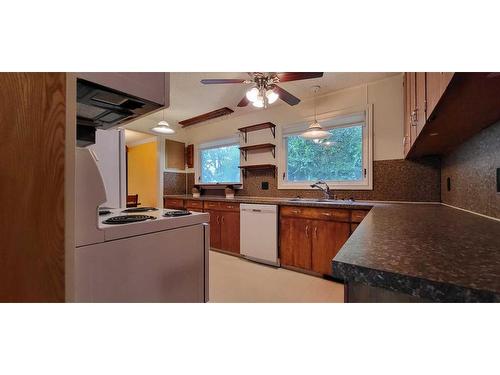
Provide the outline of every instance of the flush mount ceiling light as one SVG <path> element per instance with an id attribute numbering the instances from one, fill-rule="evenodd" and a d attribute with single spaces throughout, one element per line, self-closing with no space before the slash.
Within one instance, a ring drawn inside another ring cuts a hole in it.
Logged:
<path id="1" fill-rule="evenodd" d="M 300 135 L 302 138 L 312 140 L 316 143 L 320 143 L 322 140 L 327 139 L 331 136 L 330 132 L 324 130 L 318 122 L 316 118 L 316 96 L 321 86 L 313 86 L 313 91 L 315 95 L 314 98 L 314 120 L 312 124 L 308 128 L 305 132 Z"/>
<path id="2" fill-rule="evenodd" d="M 163 116 L 163 120 L 158 123 L 155 127 L 151 128 L 151 132 L 152 131 L 155 133 L 164 135 L 167 134 L 171 134 L 175 133 L 175 130 L 170 127 L 168 123 L 168 122 L 165 121 L 164 116 L 164 112 L 162 111 Z"/>

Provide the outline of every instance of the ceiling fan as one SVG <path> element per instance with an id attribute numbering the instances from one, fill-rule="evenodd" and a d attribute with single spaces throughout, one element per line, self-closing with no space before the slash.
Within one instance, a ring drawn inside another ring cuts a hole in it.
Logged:
<path id="1" fill-rule="evenodd" d="M 249 84 L 253 86 L 247 92 L 243 99 L 238 103 L 237 107 L 244 107 L 251 103 L 256 107 L 261 108 L 267 108 L 269 104 L 274 103 L 278 98 L 290 105 L 293 106 L 299 103 L 300 99 L 293 95 L 289 92 L 277 85 L 278 83 L 323 77 L 323 72 L 296 72 L 274 73 L 263 73 L 257 72 L 255 73 L 248 73 L 251 79 L 202 79 L 201 84 Z"/>

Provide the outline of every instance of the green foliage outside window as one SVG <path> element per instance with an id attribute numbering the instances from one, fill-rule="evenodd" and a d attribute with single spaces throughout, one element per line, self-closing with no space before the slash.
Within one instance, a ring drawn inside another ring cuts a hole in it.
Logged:
<path id="1" fill-rule="evenodd" d="M 362 151 L 362 125 L 358 125 L 347 127 L 330 129 L 331 136 L 328 140 L 330 145 L 326 142 L 318 144 L 310 140 L 303 139 L 299 136 L 290 136 L 286 138 L 287 146 L 287 180 L 291 182 L 306 182 L 315 181 L 320 179 L 330 181 L 358 181 L 362 179 L 363 160 Z"/>
<path id="2" fill-rule="evenodd" d="M 201 180 L 202 183 L 230 183 L 240 183 L 240 170 L 238 167 L 240 163 L 240 153 L 238 145 L 230 145 L 216 148 L 204 149 L 200 150 Z"/>

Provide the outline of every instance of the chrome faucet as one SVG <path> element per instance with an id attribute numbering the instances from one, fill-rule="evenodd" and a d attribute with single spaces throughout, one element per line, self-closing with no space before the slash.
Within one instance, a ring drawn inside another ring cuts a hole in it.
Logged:
<path id="1" fill-rule="evenodd" d="M 330 189 L 327 183 L 321 180 L 320 180 L 315 183 L 311 185 L 309 185 L 313 188 L 317 188 L 321 190 L 324 193 L 325 199 L 330 199 Z M 320 186 L 320 185 L 324 185 L 325 187 Z"/>

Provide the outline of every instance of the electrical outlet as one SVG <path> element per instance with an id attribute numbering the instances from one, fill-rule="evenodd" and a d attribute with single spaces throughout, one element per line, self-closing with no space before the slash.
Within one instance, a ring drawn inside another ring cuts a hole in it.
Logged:
<path id="1" fill-rule="evenodd" d="M 261 189 L 264 190 L 268 190 L 269 188 L 269 182 L 265 181 L 261 182 Z"/>
<path id="2" fill-rule="evenodd" d="M 447 187 L 447 191 L 451 191 L 451 178 L 449 177 L 447 177 L 446 183 Z"/>

